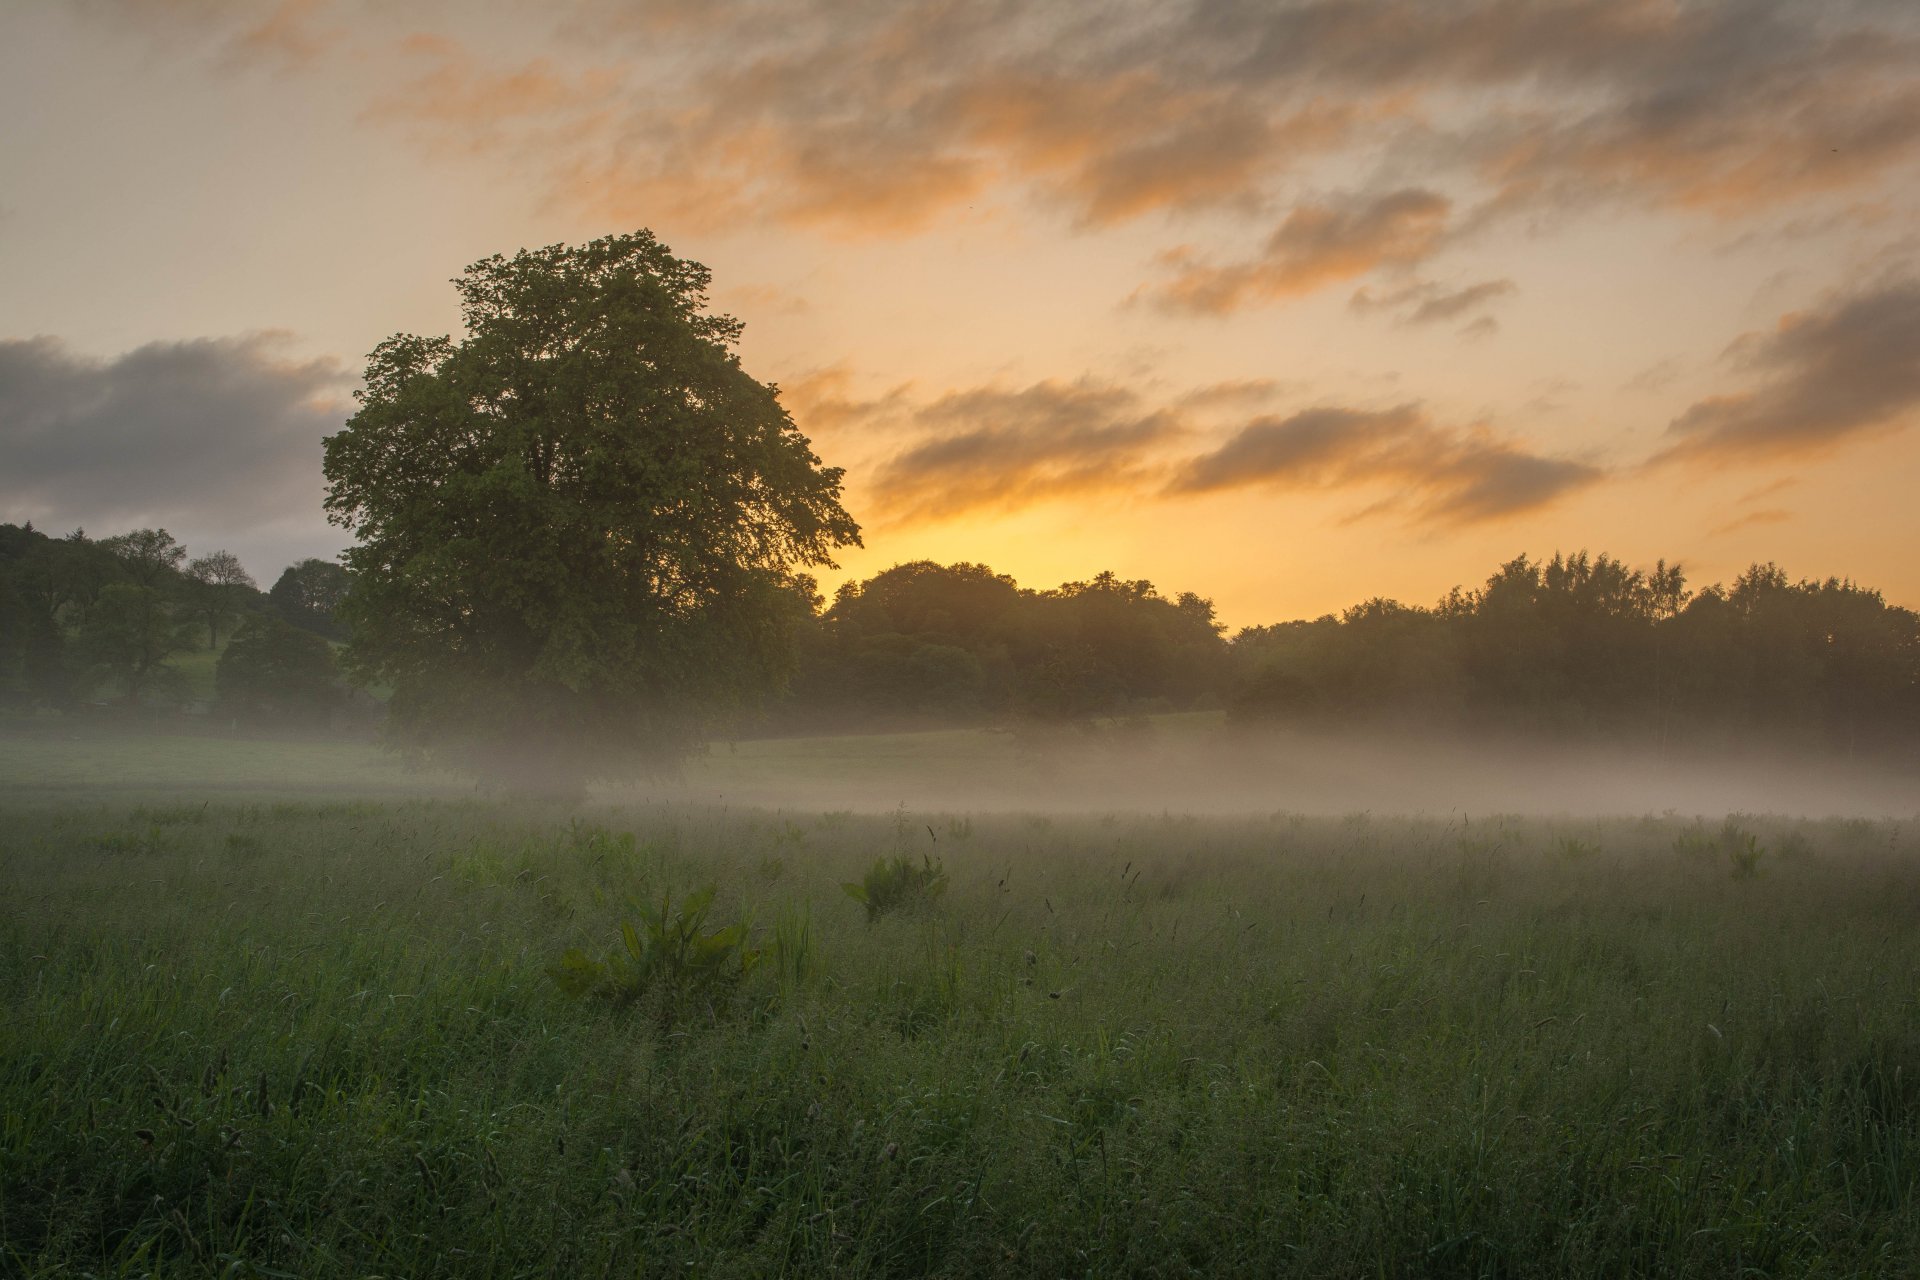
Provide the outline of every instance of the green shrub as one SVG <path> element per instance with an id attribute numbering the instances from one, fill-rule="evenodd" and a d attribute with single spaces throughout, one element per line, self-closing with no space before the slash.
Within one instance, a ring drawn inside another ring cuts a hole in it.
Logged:
<path id="1" fill-rule="evenodd" d="M 658 905 L 635 901 L 640 923 L 621 922 L 622 947 L 597 960 L 576 949 L 570 949 L 547 971 L 566 993 L 576 998 L 600 998 L 624 1007 L 643 997 L 658 996 L 658 1014 L 665 1021 L 686 1008 L 703 1005 L 715 1012 L 763 959 L 763 950 L 750 945 L 751 923 L 747 919 L 715 930 L 706 928 L 716 890 L 712 885 L 686 896 L 677 907 L 665 892 Z"/>
<path id="2" fill-rule="evenodd" d="M 847 894 L 865 907 L 870 923 L 889 913 L 928 904 L 944 892 L 949 879 L 939 860 L 924 854 L 919 865 L 904 856 L 878 859 L 860 883 L 846 882 L 841 886 Z"/>
<path id="3" fill-rule="evenodd" d="M 1561 859 L 1572 862 L 1586 860 L 1598 854 L 1601 850 L 1597 843 L 1582 840 L 1572 836 L 1560 836 L 1554 846 L 1554 851 Z"/>
<path id="4" fill-rule="evenodd" d="M 1755 834 L 1747 832 L 1730 822 L 1723 829 L 1721 836 L 1721 846 L 1729 862 L 1732 876 L 1736 879 L 1748 879 L 1758 875 L 1758 864 L 1765 851 Z"/>

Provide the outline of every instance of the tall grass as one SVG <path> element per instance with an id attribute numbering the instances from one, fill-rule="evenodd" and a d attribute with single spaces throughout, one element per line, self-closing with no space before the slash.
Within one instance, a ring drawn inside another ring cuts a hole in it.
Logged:
<path id="1" fill-rule="evenodd" d="M 130 805 L 17 801 L 0 825 L 0 1275 L 451 1275 L 1891 1275 L 1920 1273 L 1920 930 L 1920 868 L 1909 832 L 1893 825 L 1730 820 L 1741 849 L 1777 850 L 1747 866 L 1677 818 L 1601 822 L 1002 817 L 774 814 L 668 806 L 575 813 L 462 802 Z M 570 999 L 547 972 L 569 948 L 603 953 L 633 908 L 709 884 L 713 922 L 766 921 L 753 940 L 776 958 L 672 1021 L 615 1002 Z M 918 856 L 935 830 L 950 889 L 923 910 L 868 920 L 839 887 L 887 857 Z"/>

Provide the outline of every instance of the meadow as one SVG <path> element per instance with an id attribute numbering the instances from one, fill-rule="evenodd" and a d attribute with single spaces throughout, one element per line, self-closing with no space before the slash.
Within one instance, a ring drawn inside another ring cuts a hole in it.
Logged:
<path id="1" fill-rule="evenodd" d="M 1888 1275 L 1920 1273 L 1920 845 L 1909 823 L 1716 815 L 1625 818 L 808 810 L 739 805 L 670 792 L 564 806 L 350 788 L 197 788 L 156 773 L 107 788 L 62 774 L 59 753 L 8 746 L 19 767 L 0 801 L 0 1275 L 306 1276 L 759 1275 Z"/>

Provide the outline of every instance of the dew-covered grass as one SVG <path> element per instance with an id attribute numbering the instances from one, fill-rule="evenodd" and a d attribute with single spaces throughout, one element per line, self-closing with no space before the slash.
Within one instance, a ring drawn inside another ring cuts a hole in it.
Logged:
<path id="1" fill-rule="evenodd" d="M 1920 1273 L 1920 847 L 1906 826 L 1858 821 L 1236 818 L 774 812 L 680 803 L 563 809 L 452 799 L 256 802 L 220 796 L 150 802 L 17 793 L 0 816 L 0 1275 L 762 1275 L 1895 1275 Z M 764 960 L 737 982 L 629 1001 L 569 997 L 549 972 L 566 950 L 613 954 L 633 902 L 715 885 L 714 926 L 749 920 Z M 889 857 L 938 860 L 946 891 L 875 919 L 840 887 Z"/>

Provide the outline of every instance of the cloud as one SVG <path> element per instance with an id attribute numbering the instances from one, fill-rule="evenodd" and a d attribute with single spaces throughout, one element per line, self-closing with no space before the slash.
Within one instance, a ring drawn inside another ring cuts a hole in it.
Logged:
<path id="1" fill-rule="evenodd" d="M 1380 509 L 1402 509 L 1415 519 L 1448 526 L 1501 518 L 1543 506 L 1602 479 L 1604 472 L 1590 464 L 1532 453 L 1518 443 L 1478 431 L 1451 430 L 1436 425 L 1416 403 L 1381 410 L 1316 407 L 1283 418 L 1265 417 L 1247 424 L 1218 449 L 1189 461 L 1167 488 L 1170 494 L 1191 495 L 1245 487 L 1284 489 L 1347 489 L 1392 484 L 1406 496 L 1380 504 Z"/>
<path id="2" fill-rule="evenodd" d="M 8 520 L 28 520 L 56 530 L 83 524 L 98 533 L 140 525 L 160 525 L 224 538 L 290 522 L 325 529 L 321 509 L 321 437 L 338 429 L 351 408 L 345 397 L 351 380 L 334 360 L 291 358 L 285 335 L 260 335 L 152 343 L 108 360 L 76 355 L 55 337 L 0 341 L 0 502 Z"/>
<path id="3" fill-rule="evenodd" d="M 287 70 L 299 70 L 312 65 L 342 40 L 342 28 L 325 24 L 319 19 L 329 10 L 330 0 L 282 0 L 264 18 L 243 29 L 229 40 L 227 55 L 232 62 L 243 65 L 268 65 Z"/>
<path id="4" fill-rule="evenodd" d="M 1786 314 L 1773 331 L 1745 335 L 1728 350 L 1733 361 L 1759 377 L 1756 388 L 1701 399 L 1672 421 L 1665 432 L 1669 443 L 1653 461 L 1705 463 L 1825 453 L 1857 438 L 1898 429 L 1920 418 L 1920 280 L 1895 278 L 1834 299 L 1818 310 Z"/>
<path id="5" fill-rule="evenodd" d="M 399 127 L 435 153 L 491 163 L 550 203 L 602 218 L 707 229 L 774 223 L 857 236 L 912 234 L 982 206 L 1031 198 L 1083 228 L 1203 212 L 1269 217 L 1332 157 L 1340 173 L 1393 172 L 1404 189 L 1451 191 L 1468 229 L 1517 213 L 1585 210 L 1600 201 L 1695 209 L 1723 219 L 1836 194 L 1867 194 L 1920 160 L 1920 10 L 1886 0 L 1200 0 L 1061 6 L 829 0 L 669 0 L 643 6 L 599 0 L 489 8 L 485 26 L 513 30 L 525 56 L 479 55 L 467 7 L 398 10 L 362 4 L 333 28 L 321 20 L 323 0 L 287 0 L 271 11 L 213 0 L 84 0 L 84 11 L 148 31 L 191 30 L 234 57 L 284 68 L 352 57 L 357 80 L 384 85 L 366 119 Z M 1282 261 L 1188 282 L 1199 295 L 1273 299 L 1313 286 Z M 394 25 L 436 21 L 432 50 L 398 36 Z"/>
<path id="6" fill-rule="evenodd" d="M 1463 318 L 1518 290 L 1516 284 L 1509 279 L 1499 279 L 1451 289 L 1433 282 L 1417 281 L 1380 294 L 1364 287 L 1353 295 L 1349 306 L 1363 314 L 1390 311 L 1398 312 L 1397 322 L 1408 325 L 1429 325 Z M 1473 324 L 1495 324 L 1490 317 L 1481 316 Z"/>
<path id="7" fill-rule="evenodd" d="M 1766 508 L 1742 515 L 1709 530 L 1711 536 L 1722 536 L 1745 529 L 1789 522 L 1795 517 L 1792 511 L 1782 508 Z"/>
<path id="8" fill-rule="evenodd" d="M 1230 380 L 1198 387 L 1180 394 L 1174 402 L 1176 408 L 1204 413 L 1215 411 L 1249 411 L 1266 407 L 1279 397 L 1291 391 L 1298 391 L 1304 384 L 1269 378 L 1251 378 Z"/>
<path id="9" fill-rule="evenodd" d="M 867 401 L 852 395 L 848 371 L 838 367 L 811 375 L 782 391 L 803 429 L 825 428 L 840 449 L 858 450 L 862 437 L 876 461 L 857 471 L 856 500 L 885 523 L 898 525 L 945 519 L 976 511 L 1011 511 L 1058 499 L 1111 493 L 1139 499 L 1175 499 L 1239 488 L 1355 490 L 1389 485 L 1396 493 L 1364 514 L 1398 511 L 1417 523 L 1451 526 L 1496 519 L 1542 507 L 1604 478 L 1602 469 L 1576 460 L 1543 455 L 1483 429 L 1440 427 L 1414 402 L 1379 411 L 1321 406 L 1286 415 L 1243 416 L 1288 392 L 1284 384 L 1255 380 L 1220 383 L 1150 398 L 1134 387 L 1091 379 L 1042 381 L 1023 388 L 988 386 L 952 390 L 928 401 L 903 385 Z M 1218 435 L 1224 424 L 1229 435 L 1218 447 L 1195 455 L 1191 440 Z"/>
<path id="10" fill-rule="evenodd" d="M 1044 381 L 1019 390 L 980 388 L 953 392 L 912 411 L 908 427 L 923 437 L 882 464 L 872 475 L 869 488 L 882 515 L 902 522 L 942 518 L 977 509 L 1012 509 L 1063 496 L 1147 487 L 1145 463 L 1149 453 L 1182 435 L 1185 429 L 1176 413 L 1144 407 L 1135 391 L 1091 382 Z"/>
<path id="11" fill-rule="evenodd" d="M 1435 192 L 1409 187 L 1375 197 L 1298 206 L 1269 237 L 1259 257 L 1225 265 L 1209 265 L 1179 254 L 1168 261 L 1175 274 L 1147 295 L 1164 310 L 1217 315 L 1311 291 L 1388 266 L 1412 266 L 1436 252 L 1446 233 L 1451 201 Z"/>
<path id="12" fill-rule="evenodd" d="M 1216 70 L 1251 86 L 1309 83 L 1343 94 L 1398 92 L 1427 104 L 1433 125 L 1432 161 L 1467 160 L 1506 207 L 1618 197 L 1639 204 L 1696 207 L 1727 215 L 1865 184 L 1920 157 L 1920 87 L 1913 70 L 1920 45 L 1920 21 L 1910 6 L 1851 0 L 1816 5 L 1778 0 L 1547 0 L 1541 3 L 1482 0 L 1440 5 L 1423 0 L 1328 0 L 1279 6 L 1256 0 L 1213 0 L 1191 12 L 1193 37 L 1216 53 Z"/>

